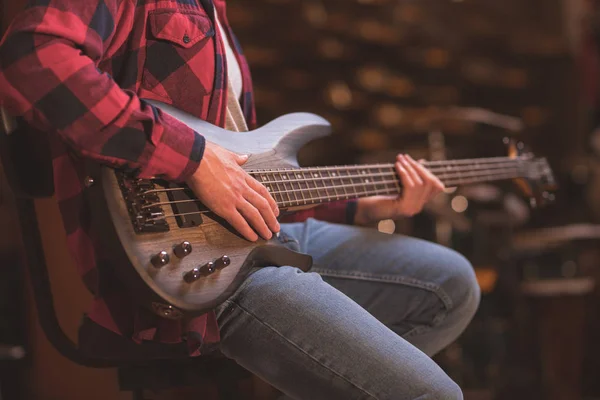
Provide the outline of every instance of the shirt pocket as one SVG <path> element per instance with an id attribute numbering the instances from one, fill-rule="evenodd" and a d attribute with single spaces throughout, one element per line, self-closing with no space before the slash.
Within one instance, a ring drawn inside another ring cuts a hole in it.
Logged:
<path id="1" fill-rule="evenodd" d="M 150 11 L 148 15 L 146 34 L 146 56 L 144 62 L 141 85 L 145 89 L 167 100 L 171 103 L 177 103 L 191 101 L 202 102 L 202 98 L 211 92 L 214 80 L 215 58 L 214 42 L 215 30 L 212 22 L 204 11 L 184 11 L 169 9 Z"/>

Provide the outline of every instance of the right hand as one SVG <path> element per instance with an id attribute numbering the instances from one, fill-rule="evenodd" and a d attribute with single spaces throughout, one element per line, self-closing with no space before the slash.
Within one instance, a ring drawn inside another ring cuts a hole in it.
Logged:
<path id="1" fill-rule="evenodd" d="M 186 182 L 203 204 L 225 220 L 244 237 L 252 242 L 258 240 L 257 232 L 265 239 L 270 239 L 273 232 L 279 232 L 280 227 L 276 218 L 279 214 L 279 209 L 274 199 L 265 187 L 240 167 L 247 161 L 248 156 L 238 155 L 206 140 L 206 145 L 203 157 L 197 170 Z"/>

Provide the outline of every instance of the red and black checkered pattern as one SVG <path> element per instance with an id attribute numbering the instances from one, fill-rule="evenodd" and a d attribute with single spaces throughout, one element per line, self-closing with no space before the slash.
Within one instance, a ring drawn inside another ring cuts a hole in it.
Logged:
<path id="1" fill-rule="evenodd" d="M 27 123 L 49 134 L 52 145 L 55 188 L 67 235 L 68 246 L 84 281 L 95 297 L 88 317 L 102 326 L 139 342 L 145 339 L 177 344 L 187 335 L 191 355 L 197 355 L 201 342 L 217 342 L 220 336 L 213 312 L 184 323 L 163 319 L 136 307 L 112 272 L 115 267 L 95 251 L 94 237 L 90 234 L 90 211 L 82 182 L 84 178 L 83 158 L 90 158 L 106 165 L 127 170 L 141 178 L 160 177 L 168 180 L 183 181 L 197 169 L 202 158 L 205 142 L 201 132 L 196 132 L 143 100 L 147 98 L 170 104 L 221 127 L 225 124 L 227 70 L 223 39 L 216 33 L 210 0 L 141 0 L 136 2 L 119 0 L 33 0 L 14 21 L 0 44 L 0 104 L 14 115 L 22 116 Z M 250 128 L 256 127 L 251 78 L 247 63 L 227 20 L 225 0 L 214 0 L 215 7 L 236 54 L 243 76 L 242 108 Z M 287 219 L 300 221 L 310 216 L 339 221 L 346 220 L 346 204 L 336 204 L 328 215 L 326 206 Z"/>

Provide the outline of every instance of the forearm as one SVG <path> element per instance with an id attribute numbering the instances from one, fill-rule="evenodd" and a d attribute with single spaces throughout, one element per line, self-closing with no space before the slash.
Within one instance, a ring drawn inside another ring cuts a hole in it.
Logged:
<path id="1" fill-rule="evenodd" d="M 335 223 L 347 224 L 351 225 L 355 223 L 356 205 L 356 200 L 343 200 L 324 204 L 308 209 L 295 212 L 281 217 L 280 222 L 302 222 L 309 218 Z"/>
<path id="2" fill-rule="evenodd" d="M 396 217 L 392 211 L 394 209 L 393 205 L 396 197 L 388 196 L 373 196 L 371 197 L 362 198 L 357 201 L 354 223 L 355 225 L 364 226 L 370 226 L 379 221 L 387 219 L 392 219 Z"/>
<path id="3" fill-rule="evenodd" d="M 97 70 L 96 63 L 102 56 L 110 32 L 104 32 L 103 37 L 89 30 L 83 15 L 95 7 L 93 2 L 78 2 L 55 0 L 47 7 L 33 7 L 22 13 L 12 24 L 0 47 L 0 104 L 12 114 L 22 116 L 27 123 L 41 130 L 56 133 L 76 151 L 82 155 L 116 168 L 123 167 L 135 171 L 140 178 L 161 177 L 171 180 L 184 180 L 196 170 L 202 157 L 205 143 L 203 137 L 182 123 L 141 100 L 133 92 L 122 90 L 109 75 Z M 114 26 L 118 12 L 117 1 L 108 1 L 109 14 L 105 26 Z"/>

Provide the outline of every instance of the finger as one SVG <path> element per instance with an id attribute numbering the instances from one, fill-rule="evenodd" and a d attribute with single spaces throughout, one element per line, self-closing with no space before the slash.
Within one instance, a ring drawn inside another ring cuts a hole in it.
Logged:
<path id="1" fill-rule="evenodd" d="M 400 178 L 404 190 L 403 191 L 403 195 L 408 190 L 409 190 L 415 186 L 415 184 L 411 178 L 410 174 L 408 172 L 404 166 L 400 161 L 399 161 L 395 163 L 395 167 L 398 174 Z"/>
<path id="2" fill-rule="evenodd" d="M 245 193 L 244 198 L 255 208 L 260 212 L 262 219 L 267 225 L 271 232 L 278 232 L 280 228 L 278 222 L 271 206 L 267 200 L 262 196 L 258 193 L 249 188 L 249 190 Z"/>
<path id="3" fill-rule="evenodd" d="M 442 191 L 444 188 L 444 186 L 437 176 L 436 176 L 420 162 L 418 162 L 413 159 L 408 154 L 407 158 L 409 162 L 415 169 L 426 183 L 428 183 L 432 186 L 438 191 Z"/>
<path id="4" fill-rule="evenodd" d="M 271 194 L 264 185 L 262 185 L 259 181 L 249 176 L 246 181 L 251 188 L 266 200 L 274 213 L 275 217 L 279 216 L 279 208 L 276 202 Z"/>
<path id="5" fill-rule="evenodd" d="M 434 191 L 434 189 L 433 185 L 427 184 L 424 187 L 423 193 L 421 195 L 419 199 L 419 210 L 421 210 L 426 203 L 430 200 L 431 195 Z"/>
<path id="6" fill-rule="evenodd" d="M 416 161 L 409 155 L 407 155 L 406 158 L 407 162 L 410 164 L 423 180 L 433 180 L 431 179 L 435 177 L 434 176 L 431 172 L 420 163 Z"/>
<path id="7" fill-rule="evenodd" d="M 242 215 L 259 234 L 263 238 L 269 240 L 272 236 L 272 232 L 268 227 L 260 213 L 252 204 L 245 200 L 236 208 Z"/>
<path id="8" fill-rule="evenodd" d="M 423 185 L 423 180 L 414 167 L 409 161 L 406 155 L 399 155 L 398 158 L 401 163 L 406 170 L 408 174 L 410 174 L 411 178 L 415 184 L 415 186 L 419 186 Z"/>
<path id="9" fill-rule="evenodd" d="M 241 166 L 242 165 L 248 160 L 249 156 L 247 155 L 245 155 L 235 154 L 235 160 L 237 164 Z"/>
<path id="10" fill-rule="evenodd" d="M 407 155 L 406 158 L 409 164 L 414 168 L 415 172 L 419 174 L 423 181 L 422 191 L 419 195 L 418 200 L 416 204 L 416 208 L 420 211 L 423 207 L 428 201 L 431 194 L 434 189 L 434 180 L 437 178 L 421 164 L 416 161 L 409 155 Z"/>
<path id="11" fill-rule="evenodd" d="M 431 191 L 427 200 L 427 202 L 431 201 L 432 200 L 438 195 L 442 192 L 435 189 Z"/>
<path id="12" fill-rule="evenodd" d="M 221 215 L 232 227 L 249 241 L 254 242 L 258 239 L 258 236 L 254 230 L 250 226 L 244 217 L 235 209 L 232 211 Z"/>

